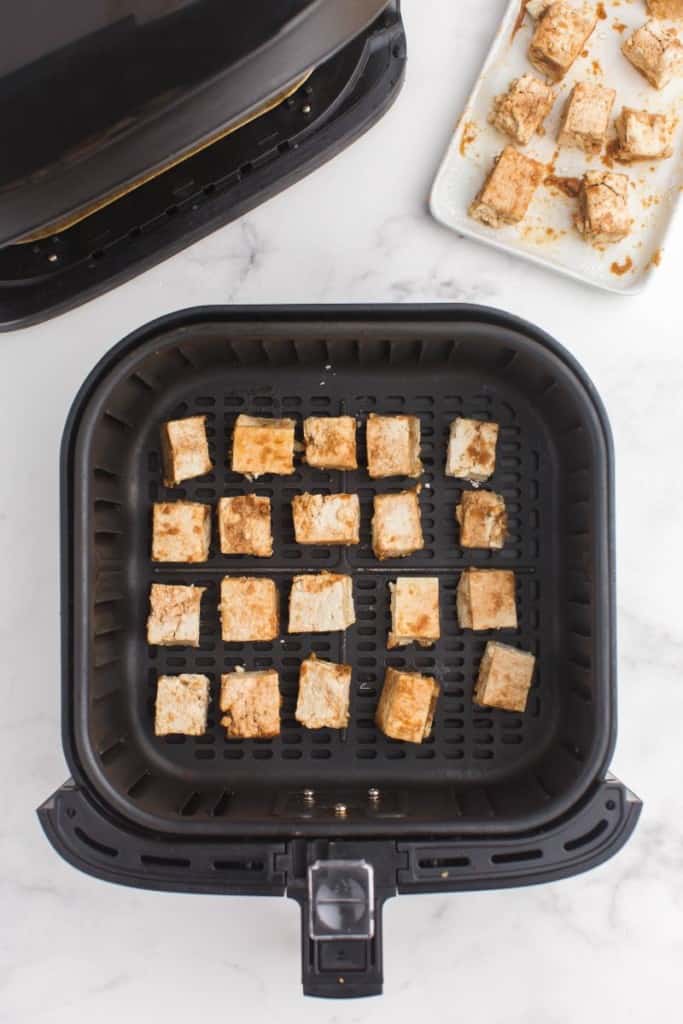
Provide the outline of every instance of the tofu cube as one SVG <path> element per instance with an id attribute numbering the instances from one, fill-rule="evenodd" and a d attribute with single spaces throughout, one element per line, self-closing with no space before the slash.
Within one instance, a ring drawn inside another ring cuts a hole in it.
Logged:
<path id="1" fill-rule="evenodd" d="M 418 417 L 401 415 L 389 416 L 370 414 L 366 424 L 366 441 L 368 465 L 368 472 L 371 478 L 376 479 L 397 476 L 419 477 L 423 470 L 420 458 L 421 434 L 420 421 Z"/>
<path id="2" fill-rule="evenodd" d="M 273 670 L 249 672 L 238 669 L 221 677 L 220 709 L 223 714 L 220 724 L 226 728 L 227 737 L 231 739 L 261 739 L 272 738 L 280 734 L 280 708 L 281 700 L 278 673 Z"/>
<path id="3" fill-rule="evenodd" d="M 170 488 L 185 480 L 198 477 L 210 472 L 213 467 L 210 459 L 206 431 L 206 416 L 197 416 L 166 422 L 161 427 L 161 446 L 164 475 L 164 484 Z"/>
<path id="4" fill-rule="evenodd" d="M 597 23 L 597 10 L 595 4 L 581 3 L 577 5 L 562 0 L 549 5 L 539 20 L 530 44 L 528 55 L 530 63 L 553 81 L 560 81 L 567 73 L 583 50 Z"/>
<path id="5" fill-rule="evenodd" d="M 496 447 L 500 428 L 497 423 L 460 418 L 456 418 L 451 424 L 447 456 L 446 475 L 480 483 L 489 479 L 495 471 L 496 459 Z"/>
<path id="6" fill-rule="evenodd" d="M 577 148 L 589 154 L 597 154 L 601 152 L 606 140 L 610 116 L 616 97 L 616 90 L 598 84 L 579 81 L 574 87 L 567 101 L 558 137 L 559 145 Z"/>
<path id="7" fill-rule="evenodd" d="M 167 646 L 177 645 L 198 647 L 200 636 L 200 605 L 205 588 L 190 586 L 152 584 L 150 594 L 150 612 L 147 622 L 147 642 L 152 645 Z"/>
<path id="8" fill-rule="evenodd" d="M 683 0 L 646 0 L 648 14 L 655 19 L 660 19 L 683 20 Z"/>
<path id="9" fill-rule="evenodd" d="M 625 41 L 622 47 L 622 52 L 631 63 L 656 89 L 661 90 L 675 78 L 683 74 L 683 44 L 677 27 L 656 21 L 650 20 Z"/>
<path id="10" fill-rule="evenodd" d="M 456 519 L 460 526 L 460 545 L 465 548 L 490 549 L 502 549 L 507 535 L 507 514 L 503 497 L 490 491 L 464 491 L 461 497 L 461 504 L 456 506 Z"/>
<path id="11" fill-rule="evenodd" d="M 525 711 L 535 665 L 535 657 L 531 654 L 497 642 L 487 642 L 474 691 L 474 701 L 479 705 L 519 712 Z"/>
<path id="12" fill-rule="evenodd" d="M 263 578 L 225 576 L 221 583 L 221 599 L 220 608 L 223 642 L 269 641 L 277 638 L 279 630 L 279 605 L 277 588 L 273 579 Z"/>
<path id="13" fill-rule="evenodd" d="M 155 735 L 162 736 L 177 734 L 192 736 L 200 736 L 206 732 L 209 700 L 209 680 L 205 675 L 189 674 L 182 674 L 178 676 L 160 676 L 158 680 L 155 708 Z"/>
<path id="14" fill-rule="evenodd" d="M 604 245 L 621 241 L 629 235 L 632 226 L 628 198 L 629 180 L 626 175 L 600 171 L 585 173 L 579 194 L 579 209 L 575 219 L 576 228 L 586 241 L 593 245 Z"/>
<path id="15" fill-rule="evenodd" d="M 236 420 L 233 432 L 232 461 L 232 470 L 254 479 L 264 474 L 289 475 L 294 472 L 294 447 L 295 421 L 291 419 L 273 419 L 252 417 L 247 415 L 239 415 Z"/>
<path id="16" fill-rule="evenodd" d="M 656 113 L 624 107 L 616 122 L 618 142 L 617 159 L 625 163 L 646 160 L 659 160 L 671 158 L 673 151 L 674 121 L 669 117 L 660 113 Z"/>
<path id="17" fill-rule="evenodd" d="M 218 517 L 220 548 L 222 554 L 251 555 L 258 557 L 271 557 L 273 552 L 273 541 L 271 527 L 271 502 L 269 497 L 249 494 L 222 498 L 218 501 Z"/>
<path id="18" fill-rule="evenodd" d="M 509 136 L 520 145 L 526 145 L 539 130 L 552 108 L 555 100 L 553 89 L 540 79 L 530 74 L 525 74 L 511 83 L 507 92 L 495 97 L 489 121 L 498 131 Z"/>
<path id="19" fill-rule="evenodd" d="M 300 665 L 298 698 L 295 714 L 296 720 L 309 729 L 331 728 L 342 729 L 348 725 L 352 669 L 350 665 L 332 663 L 318 659 L 313 654 Z"/>
<path id="20" fill-rule="evenodd" d="M 482 187 L 470 206 L 469 214 L 473 219 L 493 228 L 499 228 L 521 222 L 525 216 L 536 191 L 545 176 L 545 166 L 508 145 L 495 160 L 493 166 Z"/>
<path id="21" fill-rule="evenodd" d="M 456 602 L 459 627 L 463 629 L 481 630 L 517 628 L 517 618 L 515 594 L 515 577 L 513 571 L 469 568 L 462 572 L 458 585 Z"/>
<path id="22" fill-rule="evenodd" d="M 387 647 L 391 649 L 415 642 L 422 647 L 432 646 L 440 637 L 439 580 L 435 577 L 403 577 L 389 584 L 391 599 L 391 629 L 389 633 Z"/>
<path id="23" fill-rule="evenodd" d="M 152 560 L 160 562 L 177 562 L 196 563 L 208 561 L 211 536 L 211 507 L 205 504 L 180 501 L 155 503 L 153 509 Z"/>
<path id="24" fill-rule="evenodd" d="M 383 687 L 376 711 L 375 722 L 378 728 L 390 738 L 419 744 L 430 736 L 437 702 L 440 692 L 440 687 L 434 678 L 416 673 L 405 672 L 392 668 L 387 668 Z"/>
<path id="25" fill-rule="evenodd" d="M 322 544 L 337 545 L 351 545 L 359 543 L 360 517 L 360 504 L 357 494 L 316 495 L 305 493 L 292 498 L 292 510 L 296 542 L 300 544 L 318 545 Z"/>
<path id="26" fill-rule="evenodd" d="M 293 633 L 306 633 L 340 631 L 346 629 L 356 621 L 353 597 L 352 580 L 350 576 L 330 573 L 324 573 L 315 575 L 299 575 L 294 577 L 290 594 L 288 632 Z"/>
<path id="27" fill-rule="evenodd" d="M 372 523 L 372 545 L 375 556 L 380 560 L 391 558 L 404 557 L 424 548 L 424 539 L 421 524 L 421 514 L 417 489 L 398 493 L 375 495 L 373 501 L 374 511 Z"/>
<path id="28" fill-rule="evenodd" d="M 305 459 L 309 466 L 322 469 L 353 470 L 357 468 L 356 444 L 356 433 L 357 427 L 355 419 L 349 415 L 339 417 L 309 417 L 304 420 Z"/>

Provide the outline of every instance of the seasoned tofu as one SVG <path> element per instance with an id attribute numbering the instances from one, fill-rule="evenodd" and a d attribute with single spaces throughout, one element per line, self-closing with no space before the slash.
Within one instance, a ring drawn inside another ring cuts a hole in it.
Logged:
<path id="1" fill-rule="evenodd" d="M 190 586 L 155 584 L 151 585 L 150 598 L 150 611 L 147 623 L 147 642 L 152 645 L 167 646 L 177 645 L 198 647 L 200 636 L 200 607 L 202 596 L 206 588 Z"/>
<path id="2" fill-rule="evenodd" d="M 220 709 L 223 714 L 220 724 L 226 728 L 227 737 L 231 739 L 261 739 L 272 738 L 280 734 L 280 706 L 281 702 L 278 673 L 274 670 L 248 672 L 238 668 L 233 672 L 221 675 Z"/>
<path id="3" fill-rule="evenodd" d="M 683 0 L 646 0 L 648 14 L 657 19 L 683 20 Z"/>
<path id="4" fill-rule="evenodd" d="M 220 610 L 222 629 L 222 639 L 226 642 L 269 641 L 277 638 L 279 630 L 279 605 L 277 587 L 272 579 L 265 578 L 225 576 L 221 583 L 221 593 Z"/>
<path id="5" fill-rule="evenodd" d="M 462 573 L 459 581 L 456 598 L 458 622 L 461 629 L 483 630 L 513 628 L 517 628 L 517 617 L 515 595 L 515 579 L 513 571 L 467 568 Z"/>
<path id="6" fill-rule="evenodd" d="M 616 98 L 616 91 L 596 83 L 580 82 L 574 86 L 566 104 L 558 137 L 559 145 L 580 149 L 589 154 L 597 154 L 601 152 L 606 140 L 611 112 Z"/>
<path id="7" fill-rule="evenodd" d="M 300 544 L 308 544 L 351 545 L 359 543 L 360 517 L 360 505 L 358 496 L 354 494 L 317 495 L 306 493 L 292 498 L 292 510 L 296 542 Z"/>
<path id="8" fill-rule="evenodd" d="M 271 557 L 273 552 L 273 542 L 271 524 L 271 502 L 269 497 L 248 494 L 238 496 L 221 498 L 218 503 L 218 517 L 220 549 L 223 554 L 252 555 L 258 557 Z"/>
<path id="9" fill-rule="evenodd" d="M 206 431 L 206 416 L 196 416 L 164 423 L 161 429 L 161 446 L 165 486 L 173 487 L 185 480 L 198 477 L 210 472 L 213 467 L 209 453 Z"/>
<path id="10" fill-rule="evenodd" d="M 157 736 L 180 734 L 191 736 L 200 736 L 206 732 L 209 700 L 209 680 L 205 675 L 189 674 L 182 674 L 178 676 L 159 676 L 157 684 L 154 731 Z"/>
<path id="11" fill-rule="evenodd" d="M 460 545 L 466 548 L 489 549 L 502 549 L 507 535 L 507 514 L 503 497 L 490 491 L 463 491 L 460 504 L 456 506 L 456 519 L 460 526 Z"/>
<path id="12" fill-rule="evenodd" d="M 299 575 L 294 577 L 290 594 L 288 632 L 293 633 L 309 633 L 345 630 L 356 621 L 353 597 L 352 580 L 350 576 L 330 573 L 323 573 L 315 575 Z"/>
<path id="13" fill-rule="evenodd" d="M 389 649 L 407 645 L 414 642 L 423 647 L 431 646 L 440 638 L 439 581 L 437 577 L 403 577 L 389 583 L 391 599 L 391 629 L 389 633 L 387 645 Z"/>
<path id="14" fill-rule="evenodd" d="M 495 160 L 493 166 L 482 187 L 470 206 L 469 215 L 474 219 L 493 228 L 519 223 L 524 219 L 534 195 L 545 174 L 545 166 L 508 145 Z"/>
<path id="15" fill-rule="evenodd" d="M 678 28 L 655 20 L 650 20 L 625 41 L 622 47 L 622 52 L 631 63 L 656 89 L 661 90 L 675 78 L 683 75 L 683 46 Z"/>
<path id="16" fill-rule="evenodd" d="M 617 159 L 625 163 L 647 160 L 659 160 L 671 158 L 673 152 L 674 121 L 669 117 L 660 113 L 651 113 L 645 110 L 636 110 L 625 106 L 616 121 L 618 142 Z"/>
<path id="17" fill-rule="evenodd" d="M 526 10 L 534 20 L 540 19 L 550 6 L 553 4 L 554 0 L 526 0 Z"/>
<path id="18" fill-rule="evenodd" d="M 204 562 L 208 559 L 211 536 L 211 507 L 205 504 L 183 501 L 154 503 L 153 507 L 152 560 L 160 562 Z"/>
<path id="19" fill-rule="evenodd" d="M 349 415 L 338 417 L 309 417 L 304 420 L 305 461 L 312 467 L 322 469 L 353 470 L 357 468 L 356 444 L 356 433 L 357 427 L 355 419 Z"/>
<path id="20" fill-rule="evenodd" d="M 447 476 L 465 479 L 475 483 L 480 483 L 489 479 L 495 471 L 496 457 L 496 448 L 499 431 L 498 423 L 466 419 L 458 417 L 451 424 L 445 472 Z"/>
<path id="21" fill-rule="evenodd" d="M 488 642 L 481 663 L 473 695 L 475 703 L 485 706 L 520 712 L 525 710 L 535 665 L 535 657 L 531 654 L 497 642 Z"/>
<path id="22" fill-rule="evenodd" d="M 337 664 L 318 659 L 313 654 L 301 663 L 299 677 L 299 686 L 295 717 L 304 727 L 311 729 L 329 728 L 342 729 L 348 725 L 352 669 L 351 665 Z"/>
<path id="23" fill-rule="evenodd" d="M 489 121 L 498 131 L 509 136 L 520 145 L 527 145 L 533 136 L 541 129 L 543 122 L 553 107 L 555 96 L 552 88 L 538 78 L 530 74 L 525 74 L 511 83 L 507 92 L 495 97 Z"/>
<path id="24" fill-rule="evenodd" d="M 595 5 L 591 3 L 574 4 L 561 0 L 549 5 L 539 20 L 530 44 L 528 55 L 529 61 L 542 73 L 554 81 L 560 81 L 567 73 L 583 50 L 597 23 L 597 10 Z"/>
<path id="25" fill-rule="evenodd" d="M 404 557 L 424 548 L 424 540 L 421 523 L 421 512 L 418 497 L 418 489 L 396 493 L 374 495 L 373 501 L 374 511 L 372 523 L 372 545 L 375 556 L 380 560 L 391 558 Z"/>
<path id="26" fill-rule="evenodd" d="M 419 477 L 423 470 L 420 458 L 421 432 L 419 417 L 401 415 L 385 416 L 370 413 L 366 426 L 366 440 L 369 476 L 374 479 L 400 476 Z"/>
<path id="27" fill-rule="evenodd" d="M 378 728 L 390 738 L 419 744 L 430 736 L 437 702 L 440 692 L 440 687 L 434 678 L 416 673 L 405 672 L 392 668 L 387 668 L 383 687 L 376 711 L 375 722 Z"/>
<path id="28" fill-rule="evenodd" d="M 273 419 L 253 417 L 241 414 L 237 417 L 233 432 L 232 459 L 232 472 L 242 473 L 253 479 L 265 474 L 288 475 L 294 473 L 294 449 L 295 421 L 291 419 Z"/>
<path id="29" fill-rule="evenodd" d="M 628 200 L 629 180 L 626 175 L 603 171 L 586 172 L 583 178 L 579 195 L 579 209 L 575 219 L 576 228 L 586 241 L 595 246 L 615 243 L 629 236 L 632 224 Z"/>

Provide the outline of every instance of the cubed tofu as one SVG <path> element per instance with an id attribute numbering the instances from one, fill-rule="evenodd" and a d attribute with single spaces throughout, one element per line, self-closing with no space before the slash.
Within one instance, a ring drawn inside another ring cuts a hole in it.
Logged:
<path id="1" fill-rule="evenodd" d="M 674 121 L 667 115 L 624 107 L 616 122 L 618 142 L 617 159 L 625 163 L 647 160 L 659 160 L 671 158 L 673 151 Z"/>
<path id="2" fill-rule="evenodd" d="M 392 668 L 387 668 L 383 687 L 376 711 L 375 722 L 378 728 L 390 738 L 419 744 L 430 736 L 440 688 L 434 678 L 416 673 L 405 672 Z"/>
<path id="3" fill-rule="evenodd" d="M 517 629 L 517 618 L 515 594 L 515 577 L 512 571 L 469 568 L 462 572 L 458 585 L 456 602 L 459 628 L 477 630 L 504 629 Z"/>
<path id="4" fill-rule="evenodd" d="M 221 677 L 220 709 L 223 714 L 220 724 L 226 728 L 227 737 L 231 739 L 261 739 L 272 738 L 280 734 L 280 708 L 281 700 L 278 673 L 273 670 L 248 672 L 238 669 Z"/>
<path id="5" fill-rule="evenodd" d="M 391 599 L 391 629 L 389 633 L 387 645 L 389 649 L 407 645 L 414 642 L 423 647 L 432 646 L 440 637 L 439 580 L 435 577 L 403 577 L 389 583 Z"/>
<path id="6" fill-rule="evenodd" d="M 533 19 L 538 20 L 542 17 L 549 7 L 553 4 L 554 0 L 526 0 L 526 10 Z"/>
<path id="7" fill-rule="evenodd" d="M 492 228 L 496 228 L 519 223 L 524 219 L 536 191 L 545 176 L 545 166 L 508 145 L 495 160 L 493 166 L 482 187 L 469 208 L 469 215 L 474 219 Z"/>
<path id="8" fill-rule="evenodd" d="M 179 734 L 191 736 L 200 736 L 206 732 L 209 700 L 209 680 L 205 675 L 189 674 L 182 674 L 178 676 L 162 676 L 158 677 L 155 710 L 155 735 L 160 736 Z"/>
<path id="9" fill-rule="evenodd" d="M 269 641 L 278 637 L 279 627 L 279 605 L 277 588 L 273 579 L 263 578 L 225 576 L 221 583 L 221 599 L 220 608 L 223 642 Z"/>
<path id="10" fill-rule="evenodd" d="M 581 3 L 577 5 L 561 0 L 549 5 L 538 22 L 528 50 L 529 61 L 542 73 L 554 81 L 560 81 L 567 73 L 583 50 L 597 23 L 597 10 L 595 5 L 590 3 Z"/>
<path id="11" fill-rule="evenodd" d="M 299 686 L 295 717 L 304 727 L 311 729 L 329 728 L 342 729 L 348 725 L 352 669 L 351 665 L 337 664 L 318 659 L 313 654 L 301 663 L 299 677 Z"/>
<path id="12" fill-rule="evenodd" d="M 498 423 L 459 418 L 451 422 L 445 475 L 480 483 L 486 481 L 494 474 L 496 462 L 496 448 L 499 432 Z"/>
<path id="13" fill-rule="evenodd" d="M 423 470 L 420 458 L 421 434 L 420 421 L 418 417 L 401 415 L 389 416 L 377 415 L 370 413 L 366 426 L 366 439 L 368 466 L 368 474 L 374 479 L 398 476 L 419 477 Z"/>
<path id="14" fill-rule="evenodd" d="M 679 20 L 683 19 L 683 0 L 646 0 L 648 14 L 655 19 L 664 19 Z"/>
<path id="15" fill-rule="evenodd" d="M 474 701 L 479 705 L 519 712 L 525 711 L 535 665 L 535 657 L 531 654 L 497 642 L 487 642 L 474 691 Z"/>
<path id="16" fill-rule="evenodd" d="M 160 562 L 181 562 L 194 563 L 204 562 L 208 559 L 211 537 L 211 506 L 199 503 L 179 501 L 154 503 L 153 511 L 152 560 Z"/>
<path id="17" fill-rule="evenodd" d="M 300 544 L 318 545 L 322 544 L 337 545 L 351 545 L 359 543 L 360 517 L 360 504 L 357 494 L 316 495 L 305 493 L 292 498 L 292 510 L 296 542 Z"/>
<path id="18" fill-rule="evenodd" d="M 152 645 L 167 646 L 177 645 L 198 647 L 200 636 L 200 605 L 205 588 L 190 586 L 155 584 L 151 585 L 150 598 L 150 611 L 147 623 L 147 642 Z"/>
<path id="19" fill-rule="evenodd" d="M 290 633 L 309 633 L 345 630 L 356 621 L 353 597 L 352 580 L 350 576 L 330 573 L 294 576 L 290 593 L 288 629 Z"/>
<path id="20" fill-rule="evenodd" d="M 577 148 L 589 154 L 597 154 L 601 152 L 606 140 L 611 112 L 616 98 L 616 91 L 596 83 L 580 82 L 574 86 L 566 104 L 557 142 L 562 146 Z"/>
<path id="21" fill-rule="evenodd" d="M 575 218 L 576 228 L 586 241 L 595 246 L 615 243 L 629 236 L 632 224 L 628 200 L 629 180 L 626 175 L 602 171 L 595 171 L 584 174 L 578 199 L 579 208 Z"/>
<path id="22" fill-rule="evenodd" d="M 239 415 L 236 420 L 233 432 L 232 459 L 232 470 L 254 479 L 264 474 L 289 475 L 294 472 L 294 455 L 295 421 L 291 419 L 270 419 Z"/>
<path id="23" fill-rule="evenodd" d="M 490 549 L 502 549 L 507 535 L 507 514 L 503 497 L 490 491 L 463 491 L 460 504 L 456 506 L 456 519 L 460 526 L 460 545 L 465 548 Z"/>
<path id="24" fill-rule="evenodd" d="M 631 63 L 656 89 L 661 90 L 675 78 L 683 74 L 683 46 L 678 28 L 655 20 L 650 20 L 625 41 L 622 47 L 622 52 Z"/>
<path id="25" fill-rule="evenodd" d="M 391 558 L 405 557 L 425 547 L 421 523 L 421 513 L 417 489 L 396 493 L 375 495 L 373 500 L 374 512 L 372 522 L 372 545 L 375 556 L 380 560 Z"/>
<path id="26" fill-rule="evenodd" d="M 489 121 L 498 131 L 509 136 L 520 145 L 526 145 L 539 130 L 553 107 L 555 96 L 552 88 L 538 78 L 530 74 L 525 74 L 511 83 L 507 92 L 495 97 Z"/>
<path id="27" fill-rule="evenodd" d="M 342 416 L 340 417 L 309 417 L 304 420 L 305 459 L 309 466 L 322 469 L 353 470 L 357 468 L 356 442 L 357 423 L 352 416 Z"/>
<path id="28" fill-rule="evenodd" d="M 248 494 L 232 497 L 224 497 L 219 500 L 217 513 L 219 529 L 220 549 L 223 554 L 250 555 L 258 557 L 271 557 L 273 552 L 273 542 L 271 524 L 271 502 L 269 497 Z"/>
<path id="29" fill-rule="evenodd" d="M 206 432 L 206 416 L 195 416 L 163 423 L 161 430 L 161 446 L 165 486 L 173 487 L 185 480 L 198 477 L 210 472 L 213 467 L 210 457 Z"/>

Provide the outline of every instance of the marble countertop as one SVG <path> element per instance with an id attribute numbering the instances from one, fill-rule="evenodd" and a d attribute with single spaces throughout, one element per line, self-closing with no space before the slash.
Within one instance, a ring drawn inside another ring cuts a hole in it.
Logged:
<path id="1" fill-rule="evenodd" d="M 4 781 L 0 798 L 0 1021 L 10 1024 L 163 1019 L 170 1024 L 203 1012 L 285 1022 L 413 1021 L 428 1011 L 438 1020 L 476 1020 L 482 1024 L 596 1024 L 663 1017 L 683 997 L 683 795 L 680 736 L 683 719 L 680 521 L 683 495 L 679 440 L 683 434 L 683 323 L 680 294 L 683 224 L 678 227 L 647 290 L 626 299 L 593 291 L 455 236 L 429 219 L 425 202 L 436 167 L 505 6 L 505 0 L 405 0 L 410 67 L 404 91 L 386 117 L 352 148 L 284 194 L 136 280 L 48 324 L 0 337 L 0 435 L 3 439 L 0 514 L 4 582 L 0 594 L 0 648 L 3 652 L 0 767 Z M 385 994 L 382 999 L 344 1004 L 304 1000 L 299 993 L 299 912 L 291 901 L 169 895 L 123 889 L 88 878 L 58 859 L 44 838 L 33 810 L 68 776 L 61 750 L 59 656 L 58 448 L 65 415 L 84 376 L 110 346 L 138 325 L 173 309 L 203 303 L 424 301 L 473 301 L 500 307 L 534 321 L 558 338 L 582 361 L 605 399 L 616 441 L 618 509 L 619 735 L 612 770 L 643 798 L 646 807 L 634 838 L 616 858 L 585 876 L 533 889 L 391 901 L 385 909 Z M 40 415 L 36 414 L 36 372 L 40 383 Z"/>

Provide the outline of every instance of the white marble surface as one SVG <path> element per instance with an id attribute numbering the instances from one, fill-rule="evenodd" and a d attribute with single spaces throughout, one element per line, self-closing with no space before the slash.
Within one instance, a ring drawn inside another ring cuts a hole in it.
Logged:
<path id="1" fill-rule="evenodd" d="M 683 416 L 683 323 L 680 294 L 683 223 L 648 291 L 631 300 L 600 294 L 457 238 L 431 221 L 425 209 L 430 180 L 503 8 L 505 0 L 405 0 L 411 60 L 405 90 L 387 117 L 352 149 L 277 199 L 115 292 L 43 326 L 0 337 L 0 531 L 4 582 L 0 592 L 0 647 L 3 657 L 0 733 L 0 1021 L 12 1024 L 163 1019 L 172 1024 L 199 1013 L 283 1021 L 354 1022 L 418 1019 L 428 1011 L 438 1020 L 476 1020 L 482 1024 L 578 1024 L 677 1018 L 683 994 L 683 796 L 681 742 L 683 715 L 683 627 L 680 610 L 682 474 L 679 469 Z M 84 376 L 103 352 L 133 328 L 162 313 L 195 303 L 462 300 L 489 303 L 533 319 L 566 344 L 583 362 L 605 398 L 615 434 L 617 455 L 620 728 L 613 768 L 646 802 L 638 834 L 617 858 L 584 877 L 535 889 L 449 897 L 402 898 L 388 905 L 385 916 L 385 994 L 382 1000 L 341 1004 L 302 1000 L 299 987 L 299 925 L 296 907 L 286 900 L 252 900 L 155 894 L 113 887 L 81 875 L 57 858 L 41 834 L 33 809 L 67 777 L 59 734 L 58 553 L 58 447 L 65 415 Z"/>

